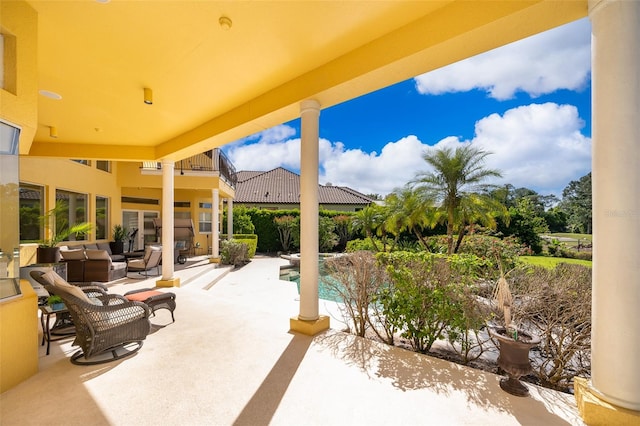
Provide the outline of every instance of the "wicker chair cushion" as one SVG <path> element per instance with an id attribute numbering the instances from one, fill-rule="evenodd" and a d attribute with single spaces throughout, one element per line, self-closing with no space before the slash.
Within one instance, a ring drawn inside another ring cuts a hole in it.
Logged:
<path id="1" fill-rule="evenodd" d="M 50 270 L 45 273 L 43 277 L 53 285 L 57 287 L 61 287 L 69 293 L 78 298 L 88 303 L 93 303 L 80 287 L 74 286 L 70 284 L 54 271 Z"/>
<path id="2" fill-rule="evenodd" d="M 68 261 L 69 260 L 84 260 L 86 259 L 85 250 L 83 249 L 78 249 L 76 250 L 60 250 L 60 254 L 62 258 L 63 259 Z"/>

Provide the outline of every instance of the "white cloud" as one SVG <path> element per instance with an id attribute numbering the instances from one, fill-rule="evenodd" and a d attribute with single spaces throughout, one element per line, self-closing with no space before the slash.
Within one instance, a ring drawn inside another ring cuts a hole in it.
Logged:
<path id="1" fill-rule="evenodd" d="M 267 171 L 280 166 L 293 170 L 298 170 L 300 162 L 300 138 L 287 139 L 297 134 L 295 128 L 285 125 L 280 125 L 248 137 L 228 146 L 225 151 L 237 170 L 260 171 Z"/>
<path id="2" fill-rule="evenodd" d="M 572 180 L 576 180 L 591 170 L 591 140 L 579 132 L 584 125 L 575 106 L 546 103 L 523 106 L 509 110 L 502 115 L 493 114 L 478 121 L 475 127 L 475 137 L 471 140 L 461 141 L 456 137 L 448 137 L 438 142 L 435 147 L 449 146 L 454 148 L 463 143 L 472 143 L 494 154 L 487 157 L 487 167 L 501 169 L 504 178 L 495 183 L 510 183 L 517 187 L 527 187 L 540 193 L 561 195 L 562 189 Z M 379 153 L 346 148 L 341 142 L 332 142 L 325 139 L 320 139 L 320 184 L 330 182 L 335 185 L 347 186 L 364 193 L 376 193 L 384 195 L 412 180 L 417 172 L 427 170 L 427 165 L 422 158 L 423 153 L 430 148 L 415 136 L 409 135 L 395 142 L 388 142 Z M 295 135 L 295 129 L 289 126 L 279 126 L 272 132 L 251 138 L 259 142 L 233 146 L 226 151 L 238 170 L 269 170 L 281 166 L 299 173 L 300 155 L 300 138 L 286 139 Z M 280 141 L 275 135 L 284 136 Z"/>
<path id="3" fill-rule="evenodd" d="M 561 196 L 562 190 L 571 180 L 575 180 L 591 171 L 591 139 L 583 135 L 579 130 L 585 125 L 578 115 L 577 109 L 571 105 L 558 105 L 554 103 L 544 103 L 518 107 L 507 111 L 503 116 L 493 114 L 478 121 L 475 127 L 475 137 L 470 141 L 460 141 L 456 138 L 446 138 L 436 144 L 435 148 L 469 142 L 493 154 L 486 158 L 487 167 L 501 170 L 503 177 L 498 183 L 509 183 L 517 187 L 526 187 L 543 194 L 553 194 Z"/>
<path id="4" fill-rule="evenodd" d="M 587 18 L 577 21 L 453 64 L 415 78 L 417 90 L 424 94 L 438 94 L 469 91 L 473 89 L 479 89 L 487 91 L 491 97 L 501 100 L 512 98 L 519 91 L 523 91 L 534 97 L 553 92 L 560 89 L 579 90 L 586 86 L 590 73 L 590 45 L 591 27 Z"/>
<path id="5" fill-rule="evenodd" d="M 320 178 L 322 183 L 330 182 L 335 185 L 346 186 L 366 194 L 373 193 L 384 195 L 396 188 L 404 185 L 414 178 L 416 171 L 425 164 L 421 157 L 427 146 L 419 141 L 416 136 L 411 135 L 394 142 L 386 143 L 379 155 L 375 152 L 367 153 L 359 149 L 344 149 L 344 147 L 334 151 L 334 155 L 324 160 L 322 164 L 322 172 Z"/>

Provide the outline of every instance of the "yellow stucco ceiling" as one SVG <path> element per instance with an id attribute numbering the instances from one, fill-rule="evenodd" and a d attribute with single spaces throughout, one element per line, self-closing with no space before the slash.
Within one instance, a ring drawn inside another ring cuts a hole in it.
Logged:
<path id="1" fill-rule="evenodd" d="M 325 108 L 447 64 L 585 16 L 587 1 L 172 1 L 78 0 L 74 1 L 27 1 L 38 12 L 38 89 L 56 92 L 63 97 L 60 101 L 38 95 L 38 127 L 29 155 L 130 160 L 180 159 L 298 117 L 300 100 L 314 98 Z M 143 103 L 143 87 L 153 89 L 153 106 Z M 224 16 L 233 22 L 228 30 L 222 28 L 218 20 Z M 49 136 L 49 126 L 56 126 L 58 138 Z"/>

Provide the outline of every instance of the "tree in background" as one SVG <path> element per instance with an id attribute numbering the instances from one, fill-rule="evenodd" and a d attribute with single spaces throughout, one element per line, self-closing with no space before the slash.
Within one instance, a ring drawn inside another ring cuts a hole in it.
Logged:
<path id="1" fill-rule="evenodd" d="M 560 205 L 564 209 L 568 216 L 568 226 L 571 231 L 589 234 L 592 234 L 592 185 L 591 172 L 576 181 L 571 181 L 563 191 L 563 198 Z"/>
<path id="2" fill-rule="evenodd" d="M 299 217 L 295 217 L 290 215 L 285 215 L 283 216 L 275 217 L 274 222 L 277 227 L 280 241 L 283 251 L 289 252 L 295 240 L 295 235 L 299 233 Z"/>
<path id="3" fill-rule="evenodd" d="M 484 182 L 490 177 L 501 177 L 501 171 L 484 168 L 484 160 L 490 153 L 479 149 L 471 145 L 465 145 L 454 150 L 450 148 L 444 148 L 433 151 L 427 151 L 422 158 L 435 170 L 427 172 L 418 173 L 415 179 L 416 189 L 427 199 L 438 202 L 447 226 L 448 254 L 454 254 L 454 241 L 453 237 L 456 226 L 459 226 L 463 219 L 460 210 L 461 203 L 473 193 L 480 197 L 488 198 L 487 191 L 490 186 Z"/>
<path id="4" fill-rule="evenodd" d="M 237 206 L 233 208 L 233 234 L 253 234 L 255 231 L 255 227 L 250 216 L 246 207 L 242 206 Z M 226 209 L 223 213 L 223 223 L 227 223 L 227 212 Z"/>
<path id="5" fill-rule="evenodd" d="M 332 218 L 320 216 L 318 224 L 319 239 L 318 237 L 319 244 L 319 248 L 320 252 L 328 252 L 332 251 L 334 247 L 338 244 L 339 240 L 338 235 L 334 232 L 336 225 Z"/>
<path id="6" fill-rule="evenodd" d="M 523 244 L 529 247 L 536 255 L 542 251 L 542 242 L 539 234 L 548 232 L 548 227 L 544 218 L 538 215 L 532 201 L 528 198 L 521 198 L 517 201 L 515 206 L 509 209 L 510 222 L 509 226 L 501 229 L 504 235 L 513 235 Z"/>
<path id="7" fill-rule="evenodd" d="M 388 211 L 386 218 L 386 226 L 387 230 L 396 236 L 395 242 L 396 244 L 400 235 L 403 231 L 408 231 L 415 235 L 419 243 L 427 251 L 428 247 L 423 231 L 426 228 L 432 228 L 437 224 L 439 216 L 438 212 L 433 206 L 433 202 L 423 197 L 415 190 L 407 186 L 401 189 L 397 189 L 385 198 L 385 205 Z"/>
<path id="8" fill-rule="evenodd" d="M 353 230 L 356 232 L 362 232 L 365 237 L 369 239 L 373 247 L 377 247 L 374 238 L 374 236 L 382 222 L 384 217 L 381 206 L 376 205 L 370 205 L 359 211 L 352 217 L 351 225 Z"/>
<path id="9" fill-rule="evenodd" d="M 458 222 L 455 230 L 457 237 L 453 253 L 458 253 L 460 247 L 464 237 L 472 229 L 475 224 L 478 224 L 493 230 L 497 229 L 497 218 L 500 217 L 507 226 L 510 222 L 510 215 L 504 205 L 491 197 L 475 193 L 471 193 L 461 199 L 458 210 Z"/>
<path id="10" fill-rule="evenodd" d="M 342 251 L 345 249 L 347 242 L 351 239 L 352 235 L 351 225 L 351 217 L 348 215 L 343 214 L 332 217 L 335 225 L 334 231 L 338 236 L 339 240 L 337 246 L 338 251 Z"/>

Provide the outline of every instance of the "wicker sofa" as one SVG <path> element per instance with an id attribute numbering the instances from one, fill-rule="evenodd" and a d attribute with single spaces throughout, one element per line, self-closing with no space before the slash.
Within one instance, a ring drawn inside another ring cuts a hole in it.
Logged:
<path id="1" fill-rule="evenodd" d="M 67 280 L 70 282 L 107 282 L 126 277 L 127 271 L 127 262 L 114 262 L 109 254 L 106 250 L 78 248 L 72 248 L 65 250 L 60 250 L 61 260 L 67 264 Z"/>

